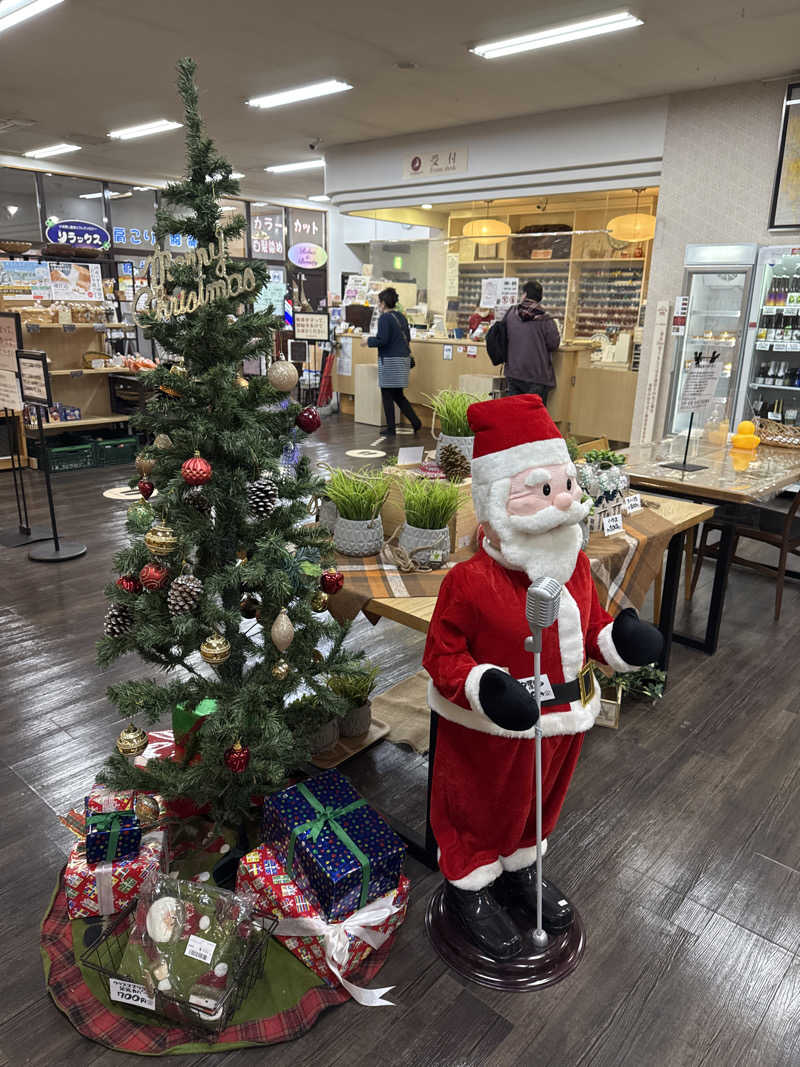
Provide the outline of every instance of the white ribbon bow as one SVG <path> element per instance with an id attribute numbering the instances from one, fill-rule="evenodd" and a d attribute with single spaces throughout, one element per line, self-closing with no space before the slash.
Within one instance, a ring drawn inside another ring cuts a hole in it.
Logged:
<path id="1" fill-rule="evenodd" d="M 274 933 L 277 937 L 320 937 L 323 941 L 326 963 L 344 989 L 359 1003 L 366 1006 L 392 1006 L 394 1002 L 384 999 L 384 995 L 391 991 L 393 986 L 373 990 L 360 987 L 348 981 L 340 971 L 346 962 L 349 944 L 348 935 L 353 935 L 368 944 L 374 949 L 378 949 L 390 935 L 373 929 L 401 910 L 402 905 L 394 905 L 395 892 L 392 892 L 358 910 L 340 922 L 328 923 L 318 916 L 313 917 L 280 919 Z"/>

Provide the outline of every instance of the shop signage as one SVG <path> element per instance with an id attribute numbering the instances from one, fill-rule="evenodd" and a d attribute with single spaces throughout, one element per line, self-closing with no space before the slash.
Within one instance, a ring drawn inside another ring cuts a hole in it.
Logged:
<path id="1" fill-rule="evenodd" d="M 106 250 L 110 248 L 111 238 L 108 231 L 102 227 L 92 223 L 80 220 L 48 220 L 45 235 L 47 241 L 57 244 L 71 245 L 77 248 L 92 248 Z"/>
<path id="2" fill-rule="evenodd" d="M 330 327 L 327 313 L 305 313 L 298 312 L 295 316 L 295 339 L 304 340 L 314 342 L 320 341 L 325 342 L 329 340 L 330 334 Z"/>
<path id="3" fill-rule="evenodd" d="M 723 365 L 722 360 L 717 358 L 712 361 L 693 363 L 686 372 L 678 408 L 679 413 L 689 413 L 701 410 L 707 406 L 715 397 L 717 385 L 721 376 Z"/>
<path id="4" fill-rule="evenodd" d="M 155 246 L 156 240 L 154 230 L 150 228 L 125 227 L 115 225 L 112 229 L 114 245 L 133 246 L 139 246 L 146 245 Z M 177 238 L 179 247 L 182 242 L 183 235 L 170 235 L 171 244 L 173 237 Z M 196 247 L 196 239 L 191 239 Z"/>
<path id="5" fill-rule="evenodd" d="M 325 238 L 325 222 L 326 216 L 324 212 L 306 209 L 293 208 L 289 210 L 289 239 L 290 243 L 306 241 L 311 241 L 324 247 L 326 243 Z"/>
<path id="6" fill-rule="evenodd" d="M 251 213 L 251 237 L 252 253 L 255 258 L 264 258 L 283 259 L 285 255 L 284 215 L 282 209 L 276 208 L 265 212 Z"/>
<path id="7" fill-rule="evenodd" d="M 466 172 L 468 162 L 468 153 L 467 146 L 445 147 L 434 150 L 413 152 L 404 159 L 403 168 L 403 179 L 411 179 L 421 177 L 432 177 Z"/>
<path id="8" fill-rule="evenodd" d="M 48 407 L 52 406 L 52 399 L 46 354 L 44 352 L 28 351 L 19 349 L 16 354 L 22 401 L 29 404 Z"/>
<path id="9" fill-rule="evenodd" d="M 22 347 L 20 319 L 18 314 L 13 312 L 1 312 L 0 317 L 0 408 L 16 411 L 21 410 L 22 406 L 16 374 L 16 351 Z"/>
<path id="10" fill-rule="evenodd" d="M 49 267 L 47 263 L 27 260 L 0 260 L 0 294 L 7 300 L 29 300 L 36 297 L 49 300 L 51 296 Z"/>
<path id="11" fill-rule="evenodd" d="M 327 253 L 323 247 L 313 243 L 303 242 L 291 246 L 288 251 L 288 259 L 297 267 L 308 269 L 316 269 L 324 266 L 328 258 Z"/>
<path id="12" fill-rule="evenodd" d="M 85 301 L 98 302 L 103 300 L 103 288 L 101 268 L 98 263 L 86 264 L 61 262 L 49 264 L 51 296 L 45 298 L 57 301 Z"/>

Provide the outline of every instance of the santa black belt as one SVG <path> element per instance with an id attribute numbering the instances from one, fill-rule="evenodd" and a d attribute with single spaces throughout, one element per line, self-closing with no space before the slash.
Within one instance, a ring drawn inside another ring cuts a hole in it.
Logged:
<path id="1" fill-rule="evenodd" d="M 590 702 L 594 692 L 594 676 L 590 664 L 586 664 L 579 673 L 578 677 L 570 682 L 552 684 L 553 698 L 543 702 L 542 707 L 546 708 L 552 706 L 572 703 L 579 700 L 584 706 Z"/>

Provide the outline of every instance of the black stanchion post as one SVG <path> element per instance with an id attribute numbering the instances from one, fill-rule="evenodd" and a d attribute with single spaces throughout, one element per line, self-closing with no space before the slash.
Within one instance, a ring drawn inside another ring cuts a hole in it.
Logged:
<path id="1" fill-rule="evenodd" d="M 4 408 L 4 417 L 8 430 L 11 467 L 18 517 L 18 528 L 0 531 L 0 545 L 7 547 L 18 547 L 51 538 L 46 526 L 30 526 L 24 481 L 22 461 L 16 414 L 12 409 Z"/>

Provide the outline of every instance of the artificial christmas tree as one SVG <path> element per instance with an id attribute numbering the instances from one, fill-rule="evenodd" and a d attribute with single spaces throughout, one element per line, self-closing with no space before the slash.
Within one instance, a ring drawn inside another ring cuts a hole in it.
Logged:
<path id="1" fill-rule="evenodd" d="M 205 133 L 198 111 L 193 60 L 180 61 L 178 84 L 185 105 L 187 178 L 166 188 L 163 198 L 175 211 L 159 210 L 155 232 L 159 241 L 179 232 L 187 237 L 192 251 L 182 258 L 157 250 L 150 263 L 150 287 L 138 294 L 138 318 L 173 363 L 178 360 L 187 372 L 179 377 L 165 364 L 140 376 L 151 397 L 131 424 L 155 443 L 146 456 L 155 463 L 146 476 L 158 490 L 145 511 L 141 505 L 128 513 L 129 544 L 114 559 L 119 576 L 139 576 L 146 592 L 138 596 L 126 583 L 111 583 L 106 592 L 121 617 L 132 616 L 130 630 L 119 628 L 99 642 L 99 663 L 104 666 L 132 651 L 167 674 L 167 680 L 124 681 L 108 690 L 121 715 L 154 724 L 181 705 L 190 710 L 206 699 L 217 702 L 183 760 L 150 760 L 144 770 L 133 767 L 118 753 L 110 757 L 100 779 L 116 788 L 136 788 L 170 797 L 182 795 L 210 808 L 219 821 L 238 826 L 250 809 L 251 798 L 276 788 L 308 755 L 308 741 L 320 725 L 347 711 L 345 701 L 326 687 L 328 674 L 358 670 L 358 657 L 343 651 L 343 628 L 314 614 L 312 604 L 324 568 L 334 557 L 327 530 L 307 523 L 308 503 L 322 488 L 297 450 L 299 405 L 286 394 L 288 365 L 241 388 L 241 362 L 255 351 L 272 352 L 272 333 L 279 323 L 269 312 L 254 313 L 248 305 L 268 279 L 266 264 L 230 258 L 226 243 L 243 232 L 244 218 L 222 221 L 217 198 L 237 195 L 239 185 Z M 245 768 L 228 756 L 238 743 L 249 755 Z M 249 621 L 257 597 L 260 623 Z M 193 579 L 180 575 L 188 563 Z M 323 644 L 322 662 L 314 653 Z M 176 544 L 163 534 L 166 525 Z"/>

